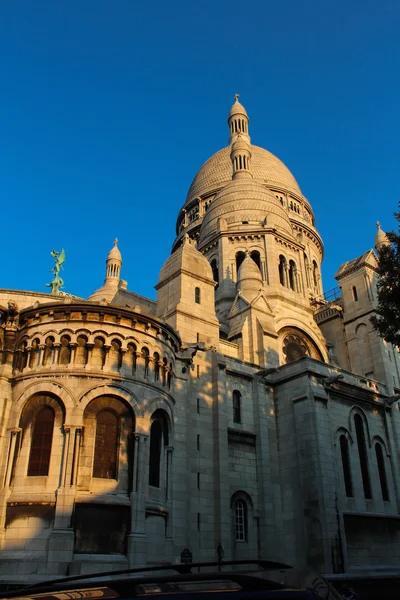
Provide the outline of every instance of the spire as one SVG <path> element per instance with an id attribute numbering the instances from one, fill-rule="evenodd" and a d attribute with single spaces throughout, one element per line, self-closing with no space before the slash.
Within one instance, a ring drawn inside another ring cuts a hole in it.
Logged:
<path id="1" fill-rule="evenodd" d="M 105 284 L 110 283 L 114 283 L 118 285 L 120 278 L 120 274 L 122 263 L 122 258 L 121 253 L 118 247 L 118 241 L 117 237 L 114 241 L 114 246 L 110 251 L 107 258 L 106 263 L 106 277 Z"/>
<path id="2" fill-rule="evenodd" d="M 235 101 L 230 110 L 228 118 L 228 124 L 230 132 L 229 145 L 232 145 L 235 141 L 240 132 L 250 145 L 250 137 L 248 131 L 249 119 L 246 110 L 243 105 L 239 101 L 239 94 L 235 94 Z"/>
<path id="3" fill-rule="evenodd" d="M 374 243 L 376 251 L 378 252 L 385 246 L 390 245 L 390 241 L 387 236 L 387 235 L 381 228 L 380 222 L 378 220 L 376 224 L 377 228 L 377 232 L 375 236 Z"/>

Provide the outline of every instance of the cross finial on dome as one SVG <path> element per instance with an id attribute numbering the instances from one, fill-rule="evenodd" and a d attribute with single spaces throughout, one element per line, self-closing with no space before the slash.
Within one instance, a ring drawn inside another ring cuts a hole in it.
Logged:
<path id="1" fill-rule="evenodd" d="M 114 246 L 117 246 L 119 241 L 118 238 L 115 238 L 114 241 Z"/>
<path id="2" fill-rule="evenodd" d="M 234 97 L 235 102 L 238 102 L 239 100 L 239 95 L 237 92 Z"/>
<path id="3" fill-rule="evenodd" d="M 379 221 L 377 221 L 376 224 L 378 231 L 381 227 L 381 226 Z"/>

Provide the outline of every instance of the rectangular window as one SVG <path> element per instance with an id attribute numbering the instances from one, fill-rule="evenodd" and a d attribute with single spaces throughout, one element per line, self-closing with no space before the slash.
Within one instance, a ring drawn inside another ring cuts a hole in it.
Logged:
<path id="1" fill-rule="evenodd" d="M 197 365 L 197 370 L 196 368 L 197 372 L 197 378 L 200 379 L 200 367 L 201 366 Z"/>
<path id="2" fill-rule="evenodd" d="M 200 436 L 201 435 L 197 434 L 197 449 L 199 452 L 200 448 Z"/>
<path id="3" fill-rule="evenodd" d="M 197 530 L 200 531 L 201 521 L 201 514 L 199 513 L 197 513 Z"/>
<path id="4" fill-rule="evenodd" d="M 200 414 L 200 400 L 201 399 L 197 398 L 197 414 Z"/>
<path id="5" fill-rule="evenodd" d="M 197 473 L 197 489 L 200 490 L 200 473 Z"/>
<path id="6" fill-rule="evenodd" d="M 200 289 L 201 288 L 197 287 L 195 289 L 195 303 L 200 304 Z"/>

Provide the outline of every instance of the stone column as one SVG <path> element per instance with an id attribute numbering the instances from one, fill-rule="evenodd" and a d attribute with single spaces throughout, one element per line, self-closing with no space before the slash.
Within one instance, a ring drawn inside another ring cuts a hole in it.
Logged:
<path id="1" fill-rule="evenodd" d="M 55 344 L 54 345 L 53 364 L 55 366 L 59 365 L 58 364 L 60 351 L 61 344 L 59 343 Z"/>
<path id="2" fill-rule="evenodd" d="M 16 445 L 18 434 L 21 430 L 20 428 L 13 428 L 8 430 L 10 433 L 8 448 L 8 459 L 3 488 L 0 492 L 0 550 L 3 550 L 3 545 L 5 533 L 5 523 L 7 507 L 7 501 L 11 494 L 10 484 L 12 477 L 12 472 L 16 454 Z"/>
<path id="3" fill-rule="evenodd" d="M 93 343 L 87 343 L 87 361 L 85 367 L 85 369 L 90 370 L 92 367 L 92 357 L 94 345 Z"/>
<path id="4" fill-rule="evenodd" d="M 75 368 L 75 364 L 76 354 L 78 344 L 76 343 L 70 343 L 71 352 L 69 366 L 71 368 Z"/>
<path id="5" fill-rule="evenodd" d="M 133 483 L 131 495 L 131 531 L 128 535 L 128 558 L 130 566 L 144 564 L 146 564 L 146 541 L 145 518 L 145 503 L 146 489 L 148 489 L 148 471 L 147 467 L 148 447 L 147 441 L 149 436 L 141 433 L 134 433 L 134 456 Z"/>
<path id="6" fill-rule="evenodd" d="M 174 480 L 173 471 L 173 454 L 174 448 L 170 446 L 165 447 L 166 457 L 166 504 L 168 512 L 166 527 L 166 559 L 172 562 L 173 558 L 173 478 Z"/>
<path id="7" fill-rule="evenodd" d="M 125 371 L 125 355 L 127 351 L 127 349 L 125 348 L 121 348 L 120 351 L 120 360 L 118 370 L 119 373 L 123 374 Z"/>
<path id="8" fill-rule="evenodd" d="M 220 542 L 225 550 L 225 560 L 231 560 L 231 524 L 230 501 L 228 440 L 227 432 L 228 426 L 228 415 L 227 400 L 230 396 L 227 387 L 226 364 L 222 356 L 217 353 L 212 353 L 212 385 L 213 437 L 215 457 L 214 462 L 214 491 L 215 513 L 215 548 Z"/>
<path id="9" fill-rule="evenodd" d="M 64 436 L 64 440 L 62 458 L 62 463 L 60 477 L 60 487 L 64 487 L 66 484 L 66 478 L 67 464 L 69 448 L 70 436 L 70 427 L 64 424 L 63 430 Z"/>
<path id="10" fill-rule="evenodd" d="M 104 345 L 103 347 L 105 355 L 103 364 L 102 369 L 104 370 L 108 370 L 109 368 L 109 355 L 111 346 L 109 345 Z"/>
<path id="11" fill-rule="evenodd" d="M 18 433 L 22 430 L 19 428 L 14 428 L 9 430 L 10 432 L 9 456 L 4 483 L 5 487 L 9 487 L 11 483 L 13 464 L 14 466 L 16 444 Z"/>
<path id="12" fill-rule="evenodd" d="M 37 366 L 43 366 L 43 363 L 45 346 L 46 345 L 43 344 L 39 345 L 39 358 Z"/>
<path id="13" fill-rule="evenodd" d="M 32 347 L 28 347 L 26 350 L 27 354 L 27 359 L 26 368 L 28 369 L 30 368 L 30 364 L 31 356 Z"/>
<path id="14" fill-rule="evenodd" d="M 48 570 L 49 574 L 67 574 L 72 559 L 74 546 L 74 530 L 71 522 L 76 495 L 76 479 L 79 460 L 80 442 L 82 427 L 64 425 L 64 442 L 62 466 L 60 480 L 60 486 L 57 492 L 57 497 L 54 527 L 49 539 L 48 554 Z"/>

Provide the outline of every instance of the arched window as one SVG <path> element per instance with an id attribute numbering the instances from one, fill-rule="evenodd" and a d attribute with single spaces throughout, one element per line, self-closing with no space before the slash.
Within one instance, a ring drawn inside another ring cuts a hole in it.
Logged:
<path id="1" fill-rule="evenodd" d="M 154 352 L 153 357 L 154 377 L 155 382 L 159 381 L 160 377 L 160 355 L 156 352 Z"/>
<path id="2" fill-rule="evenodd" d="M 111 371 L 112 370 L 118 371 L 122 365 L 122 361 L 121 342 L 116 339 L 112 340 L 111 345 L 109 352 L 109 358 L 108 365 Z"/>
<path id="3" fill-rule="evenodd" d="M 169 389 L 171 388 L 172 378 L 172 372 L 173 374 L 172 367 L 172 363 L 170 363 L 167 378 L 167 384 Z"/>
<path id="4" fill-rule="evenodd" d="M 54 344 L 55 340 L 53 336 L 46 337 L 45 344 L 43 360 L 43 365 L 45 366 L 49 366 L 53 363 L 54 355 L 54 349 L 55 351 Z"/>
<path id="5" fill-rule="evenodd" d="M 119 440 L 119 419 L 113 411 L 107 409 L 99 412 L 96 421 L 96 430 L 95 449 L 93 467 L 93 477 L 108 479 L 117 479 L 118 450 Z"/>
<path id="6" fill-rule="evenodd" d="M 311 287 L 310 284 L 310 265 L 308 257 L 306 253 L 304 253 L 304 263 L 305 267 L 306 281 L 307 287 Z"/>
<path id="7" fill-rule="evenodd" d="M 243 251 L 239 251 L 236 255 L 235 259 L 236 261 L 236 272 L 238 278 L 238 273 L 240 266 L 242 263 L 245 257 L 245 253 Z"/>
<path id="8" fill-rule="evenodd" d="M 163 450 L 168 443 L 168 430 L 166 420 L 162 414 L 157 415 L 158 410 L 154 416 L 155 416 L 150 429 L 150 449 L 149 472 L 149 485 L 155 487 L 160 487 L 160 480 L 161 464 L 163 456 Z"/>
<path id="9" fill-rule="evenodd" d="M 103 367 L 105 358 L 104 339 L 100 337 L 96 337 L 94 341 L 94 345 L 92 353 L 92 362 L 93 366 L 95 366 L 100 369 Z"/>
<path id="10" fill-rule="evenodd" d="M 145 347 L 143 347 L 141 351 L 141 356 L 143 365 L 144 373 L 144 377 L 148 377 L 149 371 L 149 364 L 150 360 L 149 355 L 149 350 Z"/>
<path id="11" fill-rule="evenodd" d="M 71 352 L 70 341 L 70 337 L 67 335 L 63 335 L 61 338 L 60 343 L 59 364 L 61 365 L 65 365 L 69 364 L 70 360 Z"/>
<path id="12" fill-rule="evenodd" d="M 252 259 L 256 264 L 261 272 L 261 261 L 260 252 L 256 250 L 255 250 L 251 252 L 250 256 Z"/>
<path id="13" fill-rule="evenodd" d="M 32 368 L 36 367 L 38 365 L 40 349 L 39 348 L 40 340 L 37 338 L 32 341 L 32 343 L 29 366 Z"/>
<path id="14" fill-rule="evenodd" d="M 288 273 L 289 279 L 289 284 L 290 288 L 294 291 L 296 291 L 296 266 L 293 260 L 289 260 L 289 269 Z"/>
<path id="15" fill-rule="evenodd" d="M 370 481 L 368 467 L 368 463 L 367 450 L 363 422 L 362 418 L 359 414 L 355 414 L 354 419 L 357 441 L 358 451 L 364 491 L 364 495 L 367 500 L 372 498 Z"/>
<path id="16" fill-rule="evenodd" d="M 241 499 L 236 500 L 234 507 L 235 515 L 235 538 L 237 542 L 243 542 L 247 541 L 247 505 L 245 500 Z"/>
<path id="17" fill-rule="evenodd" d="M 219 281 L 219 276 L 218 267 L 216 259 L 213 259 L 210 264 L 212 269 L 213 277 L 213 279 L 218 285 Z"/>
<path id="18" fill-rule="evenodd" d="M 19 351 L 17 355 L 15 365 L 15 369 L 19 371 L 23 371 L 27 365 L 28 356 L 27 347 L 27 341 L 25 340 L 19 343 Z M 0 342 L 0 350 L 1 348 L 1 340 Z"/>
<path id="19" fill-rule="evenodd" d="M 238 390 L 234 390 L 232 395 L 233 409 L 233 422 L 236 423 L 241 423 L 241 394 Z"/>
<path id="20" fill-rule="evenodd" d="M 200 304 L 200 289 L 201 288 L 197 287 L 195 289 L 195 303 Z"/>
<path id="21" fill-rule="evenodd" d="M 127 351 L 125 356 L 126 364 L 131 373 L 135 373 L 136 367 L 136 346 L 132 343 L 128 343 L 127 346 Z"/>
<path id="22" fill-rule="evenodd" d="M 75 366 L 83 366 L 87 364 L 88 352 L 87 343 L 88 341 L 85 335 L 79 335 L 77 338 L 77 345 L 75 359 Z"/>
<path id="23" fill-rule="evenodd" d="M 348 497 L 353 497 L 352 481 L 351 474 L 350 462 L 348 440 L 344 434 L 340 436 L 340 445 L 342 464 L 346 495 Z"/>
<path id="24" fill-rule="evenodd" d="M 165 356 L 162 362 L 162 381 L 163 385 L 166 385 L 167 381 L 168 361 L 166 357 Z"/>
<path id="25" fill-rule="evenodd" d="M 55 415 L 54 411 L 50 406 L 45 406 L 37 413 L 33 430 L 28 467 L 28 476 L 47 476 L 49 471 L 52 443 Z"/>
<path id="26" fill-rule="evenodd" d="M 312 264 L 313 268 L 312 270 L 313 278 L 313 284 L 316 289 L 318 286 L 318 268 L 317 264 L 315 260 L 314 259 Z"/>
<path id="27" fill-rule="evenodd" d="M 358 297 L 357 290 L 356 286 L 352 286 L 352 290 L 353 296 L 354 301 L 358 301 Z"/>
<path id="28" fill-rule="evenodd" d="M 279 277 L 280 283 L 282 286 L 286 286 L 286 269 L 287 265 L 286 263 L 286 259 L 283 255 L 279 255 Z"/>
<path id="29" fill-rule="evenodd" d="M 382 446 L 379 442 L 375 444 L 375 449 L 378 468 L 380 482 L 382 495 L 382 499 L 385 501 L 389 501 L 389 496 L 387 480 L 385 466 L 384 454 L 383 453 Z"/>

